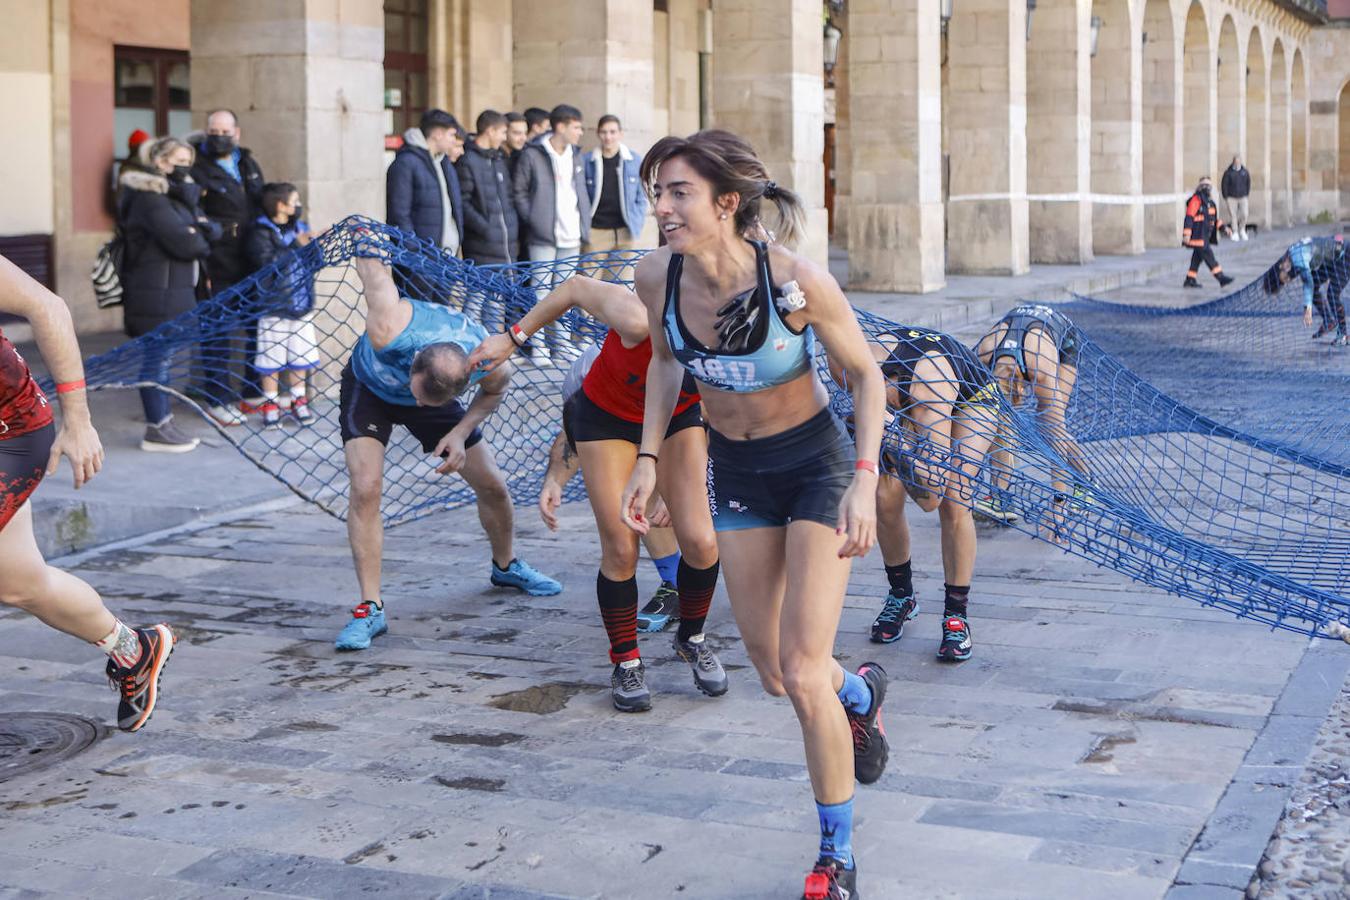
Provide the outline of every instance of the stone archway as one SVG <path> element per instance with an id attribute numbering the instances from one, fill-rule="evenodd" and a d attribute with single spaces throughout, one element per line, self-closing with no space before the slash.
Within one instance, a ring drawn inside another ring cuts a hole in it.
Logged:
<path id="1" fill-rule="evenodd" d="M 1168 0 L 1146 0 L 1141 37 L 1141 74 L 1142 170 L 1146 245 L 1160 247 L 1175 247 L 1179 228 L 1185 200 L 1174 197 L 1183 191 L 1180 178 L 1181 138 L 1178 68 L 1179 55 L 1171 8 Z"/>
<path id="2" fill-rule="evenodd" d="M 1303 55 L 1300 48 L 1294 48 L 1290 81 L 1290 137 L 1291 145 L 1290 168 L 1291 214 L 1294 224 L 1306 221 L 1308 214 L 1307 196 L 1309 173 L 1308 123 L 1308 89 Z"/>
<path id="3" fill-rule="evenodd" d="M 1208 27 L 1204 9 L 1198 0 L 1190 5 L 1185 21 L 1183 43 L 1183 187 L 1189 191 L 1202 175 L 1216 175 L 1213 170 L 1215 154 L 1212 138 L 1213 111 L 1211 107 L 1211 78 L 1213 70 Z"/>
<path id="4" fill-rule="evenodd" d="M 1093 259 L 1089 136 L 1080 125 L 1092 113 L 1090 92 L 1083 90 L 1088 63 L 1087 19 L 1076 0 L 1042 0 L 1038 3 L 1026 45 L 1027 132 L 1027 181 L 1030 258 L 1033 263 L 1087 263 Z"/>
<path id="5" fill-rule="evenodd" d="M 1124 0 L 1097 0 L 1093 5 L 1093 15 L 1098 22 L 1097 53 L 1091 57 L 1091 152 L 1092 232 L 1094 253 L 1137 254 L 1143 250 L 1143 208 L 1139 200 L 1142 179 L 1139 132 L 1135 127 L 1139 98 L 1135 88 L 1133 46 L 1135 37 L 1128 3 Z"/>
<path id="6" fill-rule="evenodd" d="M 1292 222 L 1292 200 L 1290 188 L 1291 127 L 1288 64 L 1283 44 L 1277 36 L 1272 49 L 1270 67 L 1270 214 L 1272 227 L 1286 227 Z"/>
<path id="7" fill-rule="evenodd" d="M 1251 174 L 1252 183 L 1249 204 L 1249 221 L 1268 228 L 1271 224 L 1270 199 L 1270 172 L 1269 81 L 1265 49 L 1260 31 L 1255 27 L 1249 36 L 1246 60 L 1246 164 Z"/>

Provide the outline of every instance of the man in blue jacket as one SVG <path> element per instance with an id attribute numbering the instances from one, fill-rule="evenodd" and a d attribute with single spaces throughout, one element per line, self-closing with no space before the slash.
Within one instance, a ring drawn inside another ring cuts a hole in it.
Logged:
<path id="1" fill-rule="evenodd" d="M 622 142 L 623 132 L 618 116 L 608 114 L 601 117 L 597 126 L 598 147 L 584 155 L 583 161 L 587 190 L 591 199 L 591 218 L 590 237 L 584 248 L 585 253 L 608 253 L 633 249 L 639 240 L 648 206 L 648 200 L 639 178 L 642 158 Z M 627 274 L 622 267 L 604 274 L 605 280 L 614 280 Z"/>
<path id="2" fill-rule="evenodd" d="M 450 255 L 459 256 L 464 232 L 464 215 L 459 181 L 454 164 L 464 152 L 465 132 L 453 115 L 439 109 L 430 109 L 424 113 L 417 128 L 410 128 L 403 135 L 404 142 L 387 171 L 386 180 L 387 220 L 389 224 L 431 241 Z"/>

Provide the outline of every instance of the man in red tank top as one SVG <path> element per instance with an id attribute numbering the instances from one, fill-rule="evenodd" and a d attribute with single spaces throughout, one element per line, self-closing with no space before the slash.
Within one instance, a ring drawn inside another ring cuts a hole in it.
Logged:
<path id="1" fill-rule="evenodd" d="M 46 474 L 54 473 L 63 455 L 71 461 L 76 489 L 100 471 L 104 451 L 89 416 L 79 348 L 66 304 L 0 255 L 0 312 L 24 317 L 31 324 L 37 344 L 54 377 L 62 414 L 60 431 L 55 430 L 51 408 L 25 362 L 10 342 L 0 333 L 0 573 L 0 603 L 27 611 L 48 625 L 98 646 L 108 657 L 106 673 L 120 693 L 118 724 L 123 731 L 136 731 L 148 721 L 156 706 L 159 678 L 174 646 L 173 632 L 164 624 L 138 629 L 128 627 L 108 611 L 97 592 L 88 583 L 46 564 L 37 546 L 29 497 Z"/>

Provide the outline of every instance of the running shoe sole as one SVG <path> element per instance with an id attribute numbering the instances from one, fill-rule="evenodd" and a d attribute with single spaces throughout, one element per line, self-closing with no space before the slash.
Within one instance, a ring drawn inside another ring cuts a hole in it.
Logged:
<path id="1" fill-rule="evenodd" d="M 155 659 L 151 663 L 152 671 L 147 694 L 147 704 L 140 717 L 130 727 L 123 727 L 119 721 L 119 729 L 129 733 L 137 732 L 149 722 L 157 705 L 159 682 L 176 645 L 176 638 L 168 625 L 158 624 L 153 627 L 161 638 L 160 649 Z"/>
<path id="2" fill-rule="evenodd" d="M 545 588 L 531 588 L 508 581 L 499 580 L 494 572 L 490 579 L 492 585 L 499 587 L 504 587 L 516 589 L 531 596 L 541 597 L 546 596 L 553 596 L 561 593 L 561 588 L 556 590 Z"/>
<path id="3" fill-rule="evenodd" d="M 650 711 L 652 705 L 650 697 L 644 700 L 622 700 L 616 696 L 612 696 L 614 708 L 618 711 L 626 713 L 634 713 Z"/>
<path id="4" fill-rule="evenodd" d="M 182 444 L 174 444 L 141 440 L 140 449 L 146 452 L 169 453 L 184 453 L 194 451 L 200 443 L 199 439 L 193 438 L 190 442 Z"/>
<path id="5" fill-rule="evenodd" d="M 643 633 L 658 633 L 667 629 L 670 625 L 678 620 L 678 616 L 664 614 L 644 616 L 639 612 L 638 619 L 638 632 Z"/>

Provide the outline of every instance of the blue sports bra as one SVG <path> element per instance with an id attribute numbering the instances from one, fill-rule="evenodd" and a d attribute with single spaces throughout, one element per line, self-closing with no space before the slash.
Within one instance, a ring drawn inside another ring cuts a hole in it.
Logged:
<path id="1" fill-rule="evenodd" d="M 699 342 L 686 328 L 679 314 L 679 287 L 683 264 L 682 254 L 672 254 L 668 268 L 663 319 L 665 334 L 674 356 L 695 379 L 718 390 L 739 393 L 755 392 L 792 381 L 811 369 L 815 350 L 814 334 L 809 325 L 799 333 L 788 326 L 775 300 L 778 292 L 773 286 L 766 245 L 758 241 L 748 241 L 755 247 L 757 263 L 757 284 L 748 303 L 738 304 L 739 297 L 719 310 L 719 331 L 728 335 L 728 325 L 746 339 L 742 348 L 734 350 L 711 350 Z"/>

